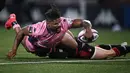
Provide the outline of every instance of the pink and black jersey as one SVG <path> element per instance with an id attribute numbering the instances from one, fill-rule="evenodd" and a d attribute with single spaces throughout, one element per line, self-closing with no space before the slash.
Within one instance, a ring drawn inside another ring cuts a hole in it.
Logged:
<path id="1" fill-rule="evenodd" d="M 72 20 L 67 18 L 61 17 L 60 20 L 61 18 L 61 22 L 58 24 L 61 25 L 61 31 L 58 33 L 51 33 L 47 30 L 46 25 L 47 27 L 46 21 L 47 20 L 45 20 L 41 22 L 35 23 L 37 24 L 29 25 L 29 28 L 28 29 L 31 34 L 30 37 L 29 35 L 27 39 L 31 44 L 30 43 L 31 47 L 27 47 L 30 49 L 28 50 L 34 50 L 36 49 L 32 46 L 37 46 L 45 48 L 51 48 L 59 42 L 60 42 L 66 32 L 70 27 L 71 29 L 72 21 Z M 28 44 L 27 46 L 29 46 Z"/>

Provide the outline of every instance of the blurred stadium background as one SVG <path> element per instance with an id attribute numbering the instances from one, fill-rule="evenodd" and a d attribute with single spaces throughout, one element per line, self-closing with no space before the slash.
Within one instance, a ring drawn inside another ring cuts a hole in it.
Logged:
<path id="1" fill-rule="evenodd" d="M 20 45 L 17 55 L 14 59 L 10 60 L 6 59 L 6 55 L 9 50 L 11 49 L 15 36 L 15 32 L 12 30 L 8 31 L 4 28 L 4 24 L 6 20 L 7 20 L 10 13 L 14 13 L 17 15 L 17 19 L 19 23 L 23 26 L 40 21 L 44 20 L 44 13 L 48 10 L 46 9 L 50 8 L 49 4 L 54 3 L 55 3 L 60 10 L 62 16 L 72 18 L 78 18 L 87 19 L 91 21 L 93 26 L 96 30 L 98 30 L 100 36 L 96 42 L 92 43 L 92 45 L 101 44 L 119 44 L 126 41 L 130 46 L 130 0 L 6 0 L 6 5 L 2 11 L 0 13 L 0 73 L 10 73 L 8 72 L 15 73 L 105 73 L 129 73 L 130 71 L 130 54 L 126 55 L 126 57 L 121 56 L 123 57 L 116 58 L 110 61 L 104 60 L 86 60 L 86 62 L 82 62 L 82 60 L 76 62 L 58 62 L 50 63 L 52 62 L 47 63 L 47 61 L 61 61 L 59 58 L 58 60 L 52 59 L 40 58 L 32 54 L 26 52 L 26 50 Z M 78 32 L 82 29 L 72 29 L 71 31 L 77 36 Z M 26 62 L 32 62 L 36 64 L 30 64 Z M 68 58 L 67 60 L 61 59 L 64 61 L 68 61 Z M 21 64 L 21 63 L 25 63 L 26 64 Z M 71 59 L 74 61 L 77 61 L 75 60 Z"/>
<path id="2" fill-rule="evenodd" d="M 19 23 L 24 24 L 34 23 L 38 21 L 40 21 L 44 19 L 44 14 L 49 7 L 50 7 L 49 4 L 54 3 L 57 5 L 61 12 L 61 15 L 66 17 L 75 18 L 81 18 L 90 20 L 93 24 L 93 26 L 100 27 L 108 27 L 112 29 L 114 31 L 119 31 L 123 28 L 125 28 L 129 29 L 130 27 L 130 23 L 129 18 L 130 20 L 130 13 L 129 15 L 130 9 L 130 0 L 6 0 L 6 5 L 5 7 L 0 14 L 0 25 L 3 25 L 3 21 L 4 23 L 7 19 L 10 13 L 15 13 L 17 15 L 17 19 Z"/>

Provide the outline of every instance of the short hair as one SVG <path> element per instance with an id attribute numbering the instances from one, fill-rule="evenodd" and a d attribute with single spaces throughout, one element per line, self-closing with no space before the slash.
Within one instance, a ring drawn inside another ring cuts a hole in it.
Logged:
<path id="1" fill-rule="evenodd" d="M 51 7 L 52 8 L 48 10 L 45 14 L 45 19 L 48 20 L 54 20 L 58 18 L 60 18 L 61 14 L 60 16 L 60 12 L 59 9 L 55 6 L 57 5 L 52 4 Z"/>

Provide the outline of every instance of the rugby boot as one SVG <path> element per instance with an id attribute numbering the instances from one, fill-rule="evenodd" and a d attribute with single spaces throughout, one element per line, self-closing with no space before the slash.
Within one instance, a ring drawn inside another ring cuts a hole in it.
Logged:
<path id="1" fill-rule="evenodd" d="M 13 27 L 13 24 L 17 24 L 16 17 L 16 15 L 14 14 L 10 14 L 9 18 L 8 19 L 5 24 L 5 28 L 8 29 L 9 29 Z"/>

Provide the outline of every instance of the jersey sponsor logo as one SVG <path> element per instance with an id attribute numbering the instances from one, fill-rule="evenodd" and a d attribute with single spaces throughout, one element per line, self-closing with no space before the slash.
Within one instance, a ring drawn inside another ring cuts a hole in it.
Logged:
<path id="1" fill-rule="evenodd" d="M 34 31 L 35 33 L 36 29 L 37 28 L 29 27 L 29 28 L 29 33 L 32 33 Z"/>

